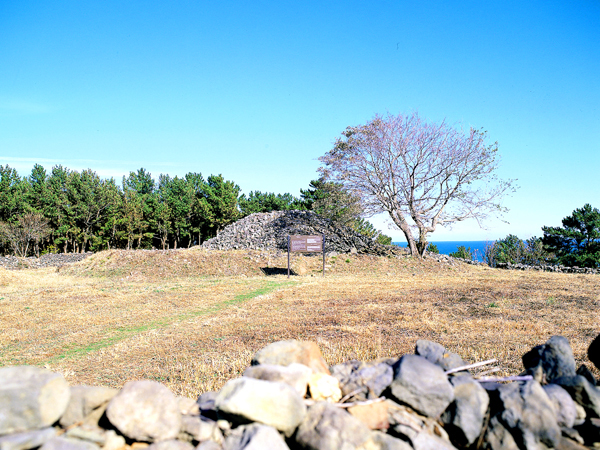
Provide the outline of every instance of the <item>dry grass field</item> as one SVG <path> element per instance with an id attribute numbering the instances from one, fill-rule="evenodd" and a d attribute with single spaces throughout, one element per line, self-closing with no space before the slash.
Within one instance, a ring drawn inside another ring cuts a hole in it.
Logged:
<path id="1" fill-rule="evenodd" d="M 256 251 L 221 252 L 192 249 L 175 251 L 105 251 L 65 268 L 12 271 L 0 269 L 0 366 L 27 364 L 43 366 L 63 373 L 71 384 L 87 384 L 120 387 L 128 380 L 145 378 L 161 381 L 178 394 L 195 398 L 199 393 L 220 388 L 227 380 L 240 375 L 256 351 L 273 341 L 291 338 L 316 341 L 330 365 L 353 358 L 367 360 L 413 352 L 417 338 L 435 340 L 470 363 L 497 357 L 500 375 L 518 374 L 522 369 L 520 355 L 558 333 L 570 339 L 577 362 L 590 364 L 585 354 L 590 341 L 599 333 L 600 276 L 507 271 L 463 264 L 448 265 L 430 260 L 343 255 L 327 258 L 327 276 L 321 277 L 321 257 L 292 256 L 293 276 L 265 275 L 284 271 L 288 256 Z"/>

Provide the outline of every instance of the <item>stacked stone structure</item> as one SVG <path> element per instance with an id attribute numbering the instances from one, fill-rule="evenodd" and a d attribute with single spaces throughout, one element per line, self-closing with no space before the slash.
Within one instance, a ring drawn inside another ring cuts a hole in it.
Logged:
<path id="1" fill-rule="evenodd" d="M 369 237 L 360 234 L 348 227 L 334 225 L 331 220 L 322 217 L 310 211 L 294 211 L 276 211 L 268 213 L 254 213 L 228 226 L 215 237 L 204 242 L 202 246 L 209 249 L 221 250 L 242 249 L 277 250 L 283 251 L 287 249 L 287 236 L 292 235 L 319 235 L 324 234 L 326 241 L 325 245 L 327 253 L 352 253 L 376 255 L 402 255 L 405 251 L 395 246 L 386 246 L 379 244 Z"/>

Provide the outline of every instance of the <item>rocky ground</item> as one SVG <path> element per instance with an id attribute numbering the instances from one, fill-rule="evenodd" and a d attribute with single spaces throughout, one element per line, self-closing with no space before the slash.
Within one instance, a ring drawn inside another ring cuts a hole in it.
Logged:
<path id="1" fill-rule="evenodd" d="M 326 450 L 349 449 L 448 450 L 465 448 L 502 449 L 575 449 L 596 448 L 600 441 L 600 390 L 594 377 L 584 364 L 577 369 L 569 342 L 561 336 L 553 336 L 544 344 L 533 348 L 523 356 L 524 371 L 520 376 L 495 379 L 481 372 L 473 376 L 469 370 L 487 363 L 466 365 L 460 356 L 431 341 L 419 340 L 414 353 L 398 358 L 364 362 L 354 360 L 328 367 L 315 343 L 292 340 L 275 342 L 257 352 L 242 377 L 231 380 L 218 392 L 205 392 L 196 401 L 178 397 L 158 382 L 146 380 L 128 382 L 121 390 L 88 386 L 68 386 L 61 374 L 29 366 L 0 368 L 0 447 L 4 450 L 26 450 L 39 447 L 43 450 L 107 450 L 126 449 L 171 450 L 312 449 Z M 599 335 L 589 347 L 588 356 L 595 366 L 600 366 L 600 339 Z"/>

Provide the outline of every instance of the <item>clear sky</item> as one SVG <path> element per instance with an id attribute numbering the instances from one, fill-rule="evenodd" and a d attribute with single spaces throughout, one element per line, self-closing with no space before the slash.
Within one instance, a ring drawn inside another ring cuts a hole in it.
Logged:
<path id="1" fill-rule="evenodd" d="M 561 219 L 586 203 L 600 208 L 600 8 L 599 0 L 561 1 L 343 1 L 188 1 L 0 1 L 0 161 L 28 176 L 35 162 L 49 169 L 57 163 L 75 170 L 91 168 L 104 177 L 120 177 L 143 166 L 157 178 L 159 174 L 182 175 L 190 171 L 223 176 L 236 182 L 246 194 L 254 190 L 298 195 L 317 176 L 318 160 L 347 126 L 361 125 L 377 114 L 417 111 L 424 118 L 487 129 L 492 142 L 498 140 L 502 161 L 499 176 L 518 179 L 519 191 L 505 200 L 508 224 L 491 220 L 484 231 L 471 221 L 449 230 L 435 231 L 430 240 L 480 240 L 501 238 L 511 233 L 523 238 L 541 234 L 541 225 L 560 225 Z M 402 240 L 400 231 L 388 229 L 382 217 L 372 221 L 396 240 Z"/>

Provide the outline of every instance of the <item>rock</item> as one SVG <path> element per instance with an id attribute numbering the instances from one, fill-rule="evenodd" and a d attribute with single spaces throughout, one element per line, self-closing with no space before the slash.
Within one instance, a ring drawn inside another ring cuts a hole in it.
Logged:
<path id="1" fill-rule="evenodd" d="M 487 450 L 519 450 L 519 449 L 512 435 L 500 421 L 498 417 L 492 417 L 485 433 L 485 436 L 483 448 Z"/>
<path id="2" fill-rule="evenodd" d="M 349 399 L 353 401 L 363 401 L 380 397 L 385 390 L 391 383 L 393 379 L 393 370 L 390 364 L 382 362 L 378 362 L 370 364 L 363 364 L 357 361 L 353 361 L 331 367 L 332 375 L 339 380 L 343 396 L 350 396 Z"/>
<path id="3" fill-rule="evenodd" d="M 440 445 L 441 448 L 453 448 L 449 441 L 449 436 L 436 420 L 419 414 L 410 408 L 405 406 L 397 404 L 387 399 L 388 409 L 388 419 L 390 426 L 388 433 L 403 440 L 408 441 L 413 443 L 417 442 L 421 447 L 425 447 L 430 444 L 433 445 Z M 420 434 L 432 436 L 439 439 L 444 442 L 438 442 L 438 439 L 429 439 L 424 436 L 419 437 Z"/>
<path id="4" fill-rule="evenodd" d="M 597 385 L 597 381 L 595 377 L 589 369 L 585 364 L 582 364 L 577 370 L 575 374 L 580 375 L 587 379 L 591 384 L 596 385 Z"/>
<path id="5" fill-rule="evenodd" d="M 373 430 L 385 430 L 389 428 L 388 413 L 388 404 L 384 401 L 379 401 L 373 403 L 356 405 L 348 408 L 347 411 L 366 425 Z"/>
<path id="6" fill-rule="evenodd" d="M 455 353 L 449 352 L 441 345 L 427 340 L 418 340 L 415 349 L 415 354 L 424 357 L 429 361 L 441 367 L 445 371 L 460 367 L 466 365 L 460 356 Z"/>
<path id="7" fill-rule="evenodd" d="M 134 381 L 126 383 L 122 389 L 109 403 L 106 410 L 106 415 L 111 424 L 117 428 L 121 433 L 130 439 L 150 442 L 174 439 L 178 435 L 182 421 L 177 398 L 163 385 L 154 381 L 145 380 L 141 381 Z"/>
<path id="8" fill-rule="evenodd" d="M 290 450 L 282 436 L 278 433 L 276 429 L 270 426 L 258 424 L 254 423 L 249 425 L 241 426 L 232 431 L 230 435 L 225 440 L 223 446 L 224 450 L 262 450 L 266 449 L 273 450 Z"/>
<path id="9" fill-rule="evenodd" d="M 194 450 L 194 446 L 186 442 L 179 441 L 179 440 L 172 439 L 170 440 L 156 442 L 147 447 L 146 450 Z"/>
<path id="10" fill-rule="evenodd" d="M 474 443 L 481 433 L 484 421 L 489 404 L 489 397 L 486 391 L 469 375 L 460 375 L 449 378 L 454 388 L 454 400 L 442 415 L 441 419 L 453 442 L 460 446 L 466 447 Z"/>
<path id="11" fill-rule="evenodd" d="M 491 416 L 496 418 L 512 436 L 519 447 L 525 449 L 552 448 L 556 446 L 561 435 L 553 404 L 544 390 L 537 381 L 533 380 L 520 383 L 513 383 L 502 385 L 493 391 L 489 391 Z M 506 439 L 502 433 L 497 433 L 502 439 Z"/>
<path id="12" fill-rule="evenodd" d="M 183 415 L 200 415 L 200 408 L 198 403 L 192 399 L 187 397 L 177 397 L 178 404 L 180 413 Z"/>
<path id="13" fill-rule="evenodd" d="M 212 440 L 218 443 L 222 442 L 223 438 L 222 434 L 216 422 L 204 419 L 199 416 L 182 415 L 182 424 L 181 431 L 185 433 L 191 437 L 192 441 L 201 442 L 208 440 Z"/>
<path id="14" fill-rule="evenodd" d="M 415 450 L 456 450 L 456 448 L 449 442 L 437 436 L 426 433 L 418 433 L 415 437 L 411 439 L 411 444 Z"/>
<path id="15" fill-rule="evenodd" d="M 92 411 L 110 400 L 118 393 L 118 390 L 106 387 L 86 386 L 74 386 L 70 388 L 70 400 L 64 413 L 60 419 L 60 425 L 65 428 L 78 422 L 83 421 L 85 417 L 89 415 Z"/>
<path id="16" fill-rule="evenodd" d="M 242 376 L 270 381 L 282 382 L 291 386 L 296 390 L 301 397 L 305 396 L 307 392 L 308 381 L 313 373 L 312 369 L 303 364 L 293 363 L 287 366 L 264 364 L 248 367 L 244 372 Z"/>
<path id="17" fill-rule="evenodd" d="M 306 407 L 300 395 L 288 384 L 260 380 L 244 377 L 229 381 L 222 389 L 215 400 L 215 405 L 219 414 L 235 423 L 241 423 L 253 421 L 272 426 L 289 437 L 306 415 Z"/>
<path id="18" fill-rule="evenodd" d="M 373 448 L 377 450 L 413 450 L 413 447 L 405 441 L 395 438 L 382 432 L 376 431 L 371 432 L 370 442 L 371 446 L 365 445 L 365 448 Z"/>
<path id="19" fill-rule="evenodd" d="M 561 437 L 558 444 L 556 448 L 556 450 L 588 450 L 588 448 L 568 438 L 561 436 Z"/>
<path id="20" fill-rule="evenodd" d="M 204 393 L 199 396 L 196 402 L 198 404 L 201 415 L 214 420 L 218 420 L 217 415 L 215 404 L 215 400 L 219 392 L 211 391 Z"/>
<path id="21" fill-rule="evenodd" d="M 600 369 L 600 333 L 592 342 L 588 348 L 587 354 L 588 358 L 596 367 L 596 368 Z"/>
<path id="22" fill-rule="evenodd" d="M 570 377 L 576 375 L 576 366 L 571 347 L 567 339 L 561 336 L 553 336 L 543 345 L 535 347 L 522 357 L 523 364 L 528 373 L 530 373 L 536 378 L 538 382 L 551 383 L 557 378 L 562 377 Z M 541 381 L 539 378 L 541 373 L 543 377 Z"/>
<path id="23" fill-rule="evenodd" d="M 0 435 L 16 433 L 48 427 L 58 420 L 66 409 L 70 396 L 69 386 L 63 376 L 45 369 L 29 366 L 11 366 L 0 368 Z"/>
<path id="24" fill-rule="evenodd" d="M 252 365 L 267 364 L 286 366 L 294 363 L 298 363 L 307 366 L 316 372 L 330 374 L 328 367 L 324 359 L 318 346 L 313 342 L 306 342 L 295 340 L 289 340 L 275 342 L 267 346 L 255 354 L 251 362 Z"/>
<path id="25" fill-rule="evenodd" d="M 87 441 L 92 442 L 100 446 L 104 446 L 106 439 L 106 431 L 100 427 L 94 426 L 78 426 L 67 429 L 64 435 L 66 437 L 78 439 Z"/>
<path id="26" fill-rule="evenodd" d="M 342 393 L 339 386 L 339 381 L 335 378 L 329 375 L 322 373 L 312 373 L 309 379 L 308 385 L 310 396 L 314 401 L 325 401 L 338 402 L 342 397 Z"/>
<path id="27" fill-rule="evenodd" d="M 196 448 L 196 450 L 223 450 L 222 446 L 212 441 L 207 441 L 200 443 Z"/>
<path id="28" fill-rule="evenodd" d="M 554 380 L 554 383 L 559 385 L 567 391 L 576 403 L 582 406 L 585 410 L 588 417 L 600 417 L 600 390 L 589 382 L 585 377 L 577 375 L 579 376 L 567 377 L 562 377 Z"/>
<path id="29" fill-rule="evenodd" d="M 555 409 L 558 425 L 562 427 L 573 428 L 577 414 L 575 403 L 567 391 L 558 385 L 554 384 L 544 385 L 543 388 L 551 401 Z"/>
<path id="30" fill-rule="evenodd" d="M 319 402 L 309 407 L 305 418 L 299 426 L 295 436 L 296 441 L 303 449 L 324 450 L 336 450 L 340 449 L 349 450 L 361 448 L 370 438 L 370 430 L 365 424 L 341 409 L 327 402 Z"/>
<path id="31" fill-rule="evenodd" d="M 40 450 L 98 450 L 101 448 L 99 446 L 90 442 L 85 441 L 77 439 L 60 437 L 54 437 L 43 444 L 40 448 Z"/>
<path id="32" fill-rule="evenodd" d="M 27 450 L 40 447 L 45 442 L 56 436 L 57 431 L 53 428 L 44 428 L 44 429 L 0 436 L 0 450 Z"/>
<path id="33" fill-rule="evenodd" d="M 401 403 L 405 403 L 424 415 L 436 418 L 445 410 L 454 398 L 454 391 L 443 370 L 423 357 L 415 355 L 405 355 L 393 366 L 394 372 L 394 378 L 389 388 L 391 395 Z"/>

